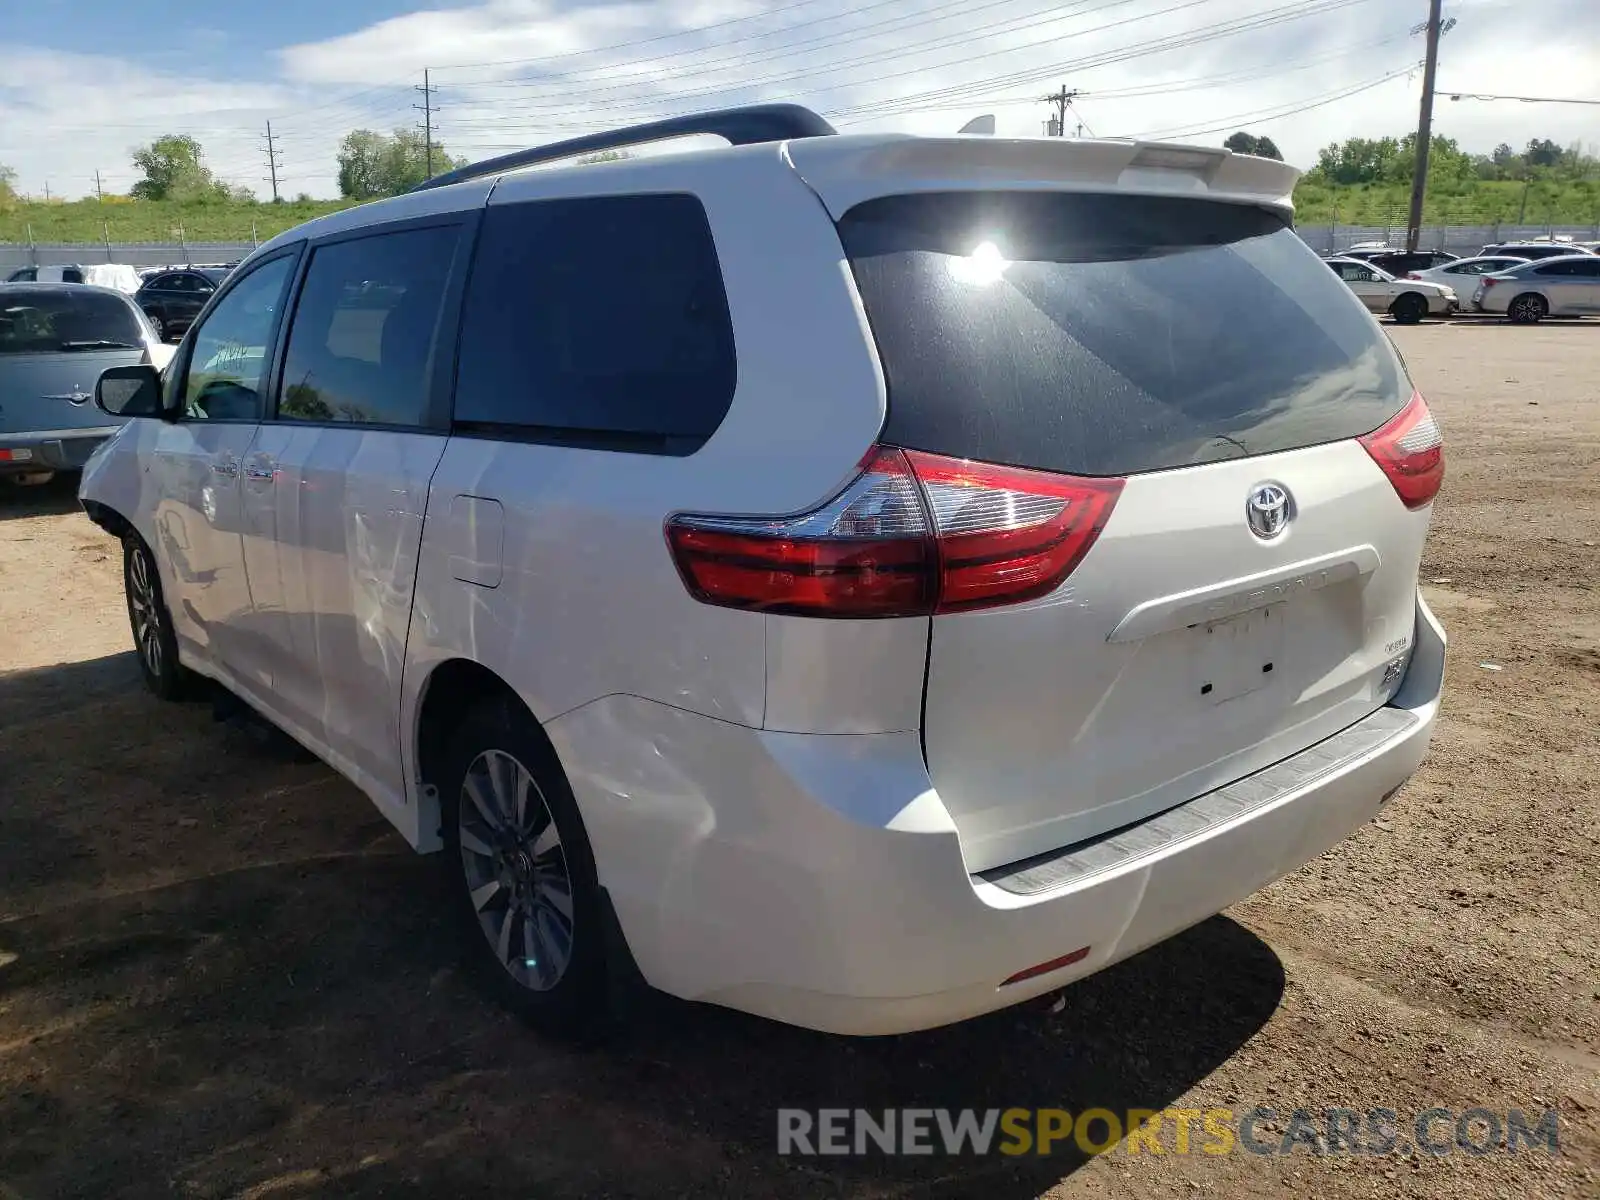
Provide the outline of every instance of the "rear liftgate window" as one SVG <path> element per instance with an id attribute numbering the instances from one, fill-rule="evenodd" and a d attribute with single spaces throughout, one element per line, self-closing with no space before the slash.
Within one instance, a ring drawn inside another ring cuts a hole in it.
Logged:
<path id="1" fill-rule="evenodd" d="M 1399 411 L 1412 391 L 1396 355 L 1360 303 L 1281 219 L 1260 209 L 1195 199 L 982 191 L 899 196 L 865 202 L 844 215 L 839 228 L 886 372 L 889 406 L 885 443 L 996 463 L 1089 475 L 1122 475 L 1268 453 L 1348 438 L 1374 430 Z"/>

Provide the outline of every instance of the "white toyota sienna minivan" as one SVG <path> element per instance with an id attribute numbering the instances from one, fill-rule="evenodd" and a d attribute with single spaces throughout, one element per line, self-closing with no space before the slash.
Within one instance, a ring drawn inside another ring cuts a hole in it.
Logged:
<path id="1" fill-rule="evenodd" d="M 440 852 L 464 934 L 510 1005 L 552 1029 L 590 1022 L 623 971 L 670 993 L 847 1034 L 936 1027 L 1054 990 L 1195 924 L 1315 856 L 1374 816 L 1423 759 L 1439 703 L 1445 637 L 1416 590 L 1420 557 L 1443 467 L 1440 430 L 1375 321 L 1291 228 L 1292 168 L 1216 149 L 1122 141 L 837 135 L 806 109 L 770 105 L 666 122 L 503 157 L 438 178 L 413 193 L 317 219 L 264 244 L 218 289 L 161 378 L 146 366 L 108 370 L 98 402 L 130 420 L 90 461 L 80 492 L 88 514 L 124 541 L 128 608 L 145 680 L 163 698 L 204 677 L 234 694 L 356 783 L 419 852 Z M 546 171 L 527 166 L 683 133 L 720 133 L 729 146 Z"/>

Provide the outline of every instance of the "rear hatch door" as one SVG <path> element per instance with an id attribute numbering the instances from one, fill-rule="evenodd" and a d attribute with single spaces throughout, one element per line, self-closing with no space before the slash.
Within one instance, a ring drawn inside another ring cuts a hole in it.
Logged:
<path id="1" fill-rule="evenodd" d="M 1378 326 L 1341 282 L 1270 208 L 1199 196 L 966 188 L 883 195 L 851 205 L 838 226 L 886 376 L 889 412 L 881 440 L 890 445 L 1053 473 L 1126 479 L 1119 499 L 1089 553 L 1055 592 L 1021 604 L 933 617 L 924 709 L 925 752 L 932 780 L 958 825 L 970 870 L 982 870 L 1105 834 L 1269 765 L 1339 731 L 1386 701 L 1412 638 L 1416 578 L 1429 510 L 1410 510 L 1358 437 L 1388 423 L 1413 397 L 1403 366 Z"/>

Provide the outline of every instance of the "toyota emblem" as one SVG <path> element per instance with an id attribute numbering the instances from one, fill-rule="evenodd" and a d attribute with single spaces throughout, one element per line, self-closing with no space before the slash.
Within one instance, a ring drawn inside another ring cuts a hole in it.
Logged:
<path id="1" fill-rule="evenodd" d="M 1262 540 L 1271 540 L 1282 534 L 1287 527 L 1291 516 L 1291 499 L 1286 489 L 1274 483 L 1264 483 L 1253 488 L 1246 503 L 1247 522 L 1252 533 Z"/>

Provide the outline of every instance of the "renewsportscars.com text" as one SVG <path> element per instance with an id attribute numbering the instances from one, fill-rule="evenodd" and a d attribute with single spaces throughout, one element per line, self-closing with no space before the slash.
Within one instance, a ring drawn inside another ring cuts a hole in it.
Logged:
<path id="1" fill-rule="evenodd" d="M 916 1155 L 973 1156 L 1046 1156 L 1057 1153 L 1195 1154 L 1318 1155 L 1377 1156 L 1415 1152 L 1435 1156 L 1526 1152 L 1560 1153 L 1558 1119 L 1554 1109 L 1531 1115 L 1518 1110 L 1427 1108 L 1406 1116 L 1391 1108 L 1300 1108 L 1287 1112 L 1266 1108 L 1083 1110 L 1016 1108 L 1003 1109 L 779 1109 L 776 1117 L 779 1154 L 817 1156 Z"/>

